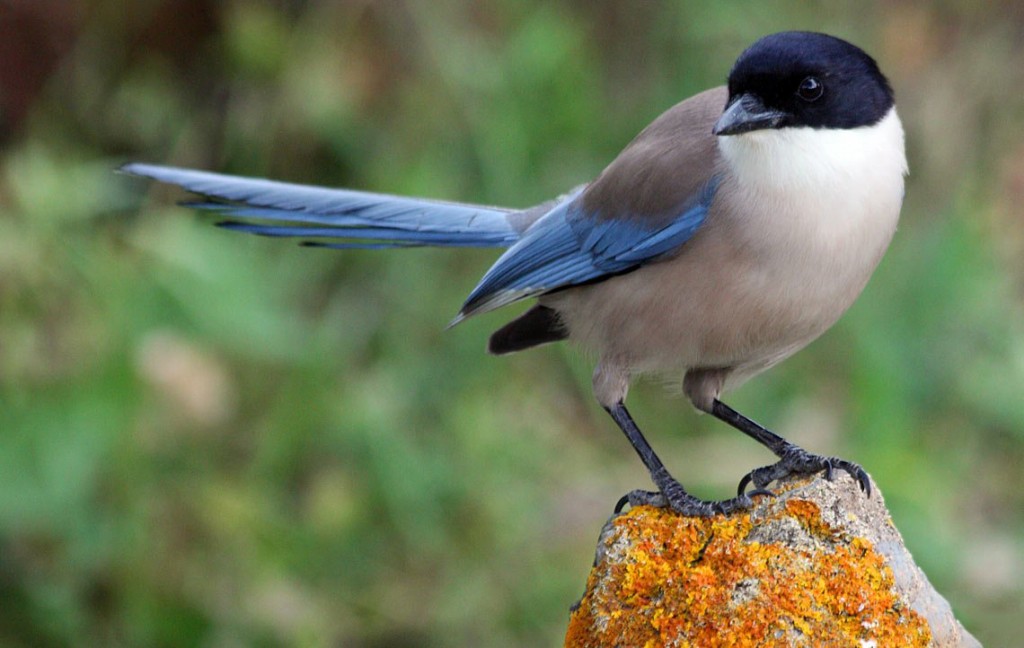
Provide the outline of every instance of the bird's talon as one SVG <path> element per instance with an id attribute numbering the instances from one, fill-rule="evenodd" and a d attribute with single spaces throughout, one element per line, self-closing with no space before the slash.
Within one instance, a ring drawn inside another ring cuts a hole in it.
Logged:
<path id="1" fill-rule="evenodd" d="M 834 476 L 833 463 L 832 459 L 826 459 L 824 463 L 825 463 L 825 477 L 829 482 L 833 481 Z"/>
<path id="2" fill-rule="evenodd" d="M 614 508 L 614 514 L 620 514 L 624 508 L 629 502 L 629 493 L 621 497 L 617 502 Z"/>
<path id="3" fill-rule="evenodd" d="M 614 510 L 616 514 L 620 514 L 627 504 L 633 507 L 646 505 L 658 508 L 667 508 L 681 515 L 693 517 L 709 517 L 719 514 L 727 514 L 751 508 L 754 504 L 751 495 L 775 495 L 761 487 L 748 494 L 742 494 L 732 499 L 716 501 L 701 500 L 689 494 L 679 485 L 668 484 L 668 494 L 656 491 L 633 490 L 618 500 Z"/>
<path id="4" fill-rule="evenodd" d="M 737 496 L 743 496 L 745 493 L 745 489 L 747 485 L 751 482 L 752 478 L 752 472 L 749 472 L 741 478 L 737 491 Z"/>
<path id="5" fill-rule="evenodd" d="M 760 491 L 766 491 L 765 487 L 771 483 L 792 475 L 805 474 L 809 475 L 821 472 L 827 481 L 834 481 L 836 470 L 838 468 L 849 474 L 857 483 L 860 490 L 869 496 L 871 491 L 870 481 L 866 473 L 858 464 L 834 457 L 824 457 L 808 453 L 795 446 L 784 453 L 778 462 L 752 470 L 741 478 L 738 489 L 739 495 L 743 494 L 747 486 L 752 483 L 758 489 L 748 494 L 752 495 Z"/>

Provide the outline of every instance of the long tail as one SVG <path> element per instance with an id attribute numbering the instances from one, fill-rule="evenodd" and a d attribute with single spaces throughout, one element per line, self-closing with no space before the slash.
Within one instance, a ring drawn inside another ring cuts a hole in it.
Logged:
<path id="1" fill-rule="evenodd" d="M 520 237 L 508 218 L 515 210 L 395 196 L 342 189 L 332 189 L 133 162 L 121 167 L 119 171 L 176 185 L 211 199 L 184 203 L 191 207 L 215 212 L 228 218 L 216 224 L 224 228 L 266 236 L 303 238 L 303 244 L 340 249 L 371 249 L 428 246 L 469 247 L 509 247 Z M 309 239 L 331 239 L 327 243 Z"/>

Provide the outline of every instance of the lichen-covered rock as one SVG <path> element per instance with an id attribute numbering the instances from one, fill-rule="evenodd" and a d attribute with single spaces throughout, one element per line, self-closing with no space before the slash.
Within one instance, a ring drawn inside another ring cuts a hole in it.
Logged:
<path id="1" fill-rule="evenodd" d="M 688 646 L 849 646 L 859 648 L 899 646 L 979 646 L 953 616 L 948 604 L 931 586 L 906 549 L 876 488 L 869 499 L 844 475 L 833 481 L 803 478 L 784 483 L 777 498 L 762 498 L 750 512 L 711 518 L 686 518 L 658 508 L 640 507 L 612 518 L 602 531 L 585 595 L 571 616 L 565 646 L 621 647 Z"/>

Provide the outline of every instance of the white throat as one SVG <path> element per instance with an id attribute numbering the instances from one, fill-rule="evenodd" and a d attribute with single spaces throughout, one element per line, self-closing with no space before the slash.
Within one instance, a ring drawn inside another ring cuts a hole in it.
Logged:
<path id="1" fill-rule="evenodd" d="M 759 130 L 741 135 L 718 137 L 718 146 L 727 163 L 742 185 L 768 192 L 783 190 L 833 191 L 846 189 L 849 182 L 866 183 L 862 188 L 870 190 L 875 181 L 890 182 L 897 177 L 902 185 L 902 178 L 907 172 L 902 125 L 894 106 L 883 119 L 874 125 L 850 129 L 814 129 L 806 127 Z"/>

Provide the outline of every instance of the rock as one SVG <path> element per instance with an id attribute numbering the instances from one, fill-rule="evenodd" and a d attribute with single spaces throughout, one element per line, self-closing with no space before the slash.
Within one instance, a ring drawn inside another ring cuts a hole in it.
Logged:
<path id="1" fill-rule="evenodd" d="M 781 485 L 776 498 L 760 497 L 751 511 L 712 518 L 687 518 L 662 509 L 640 507 L 613 517 L 603 528 L 584 597 L 573 611 L 565 641 L 565 646 L 850 646 L 861 648 L 900 646 L 970 647 L 980 645 L 956 620 L 947 601 L 935 591 L 906 548 L 876 486 L 868 499 L 844 473 L 831 482 L 821 478 L 796 478 Z"/>

